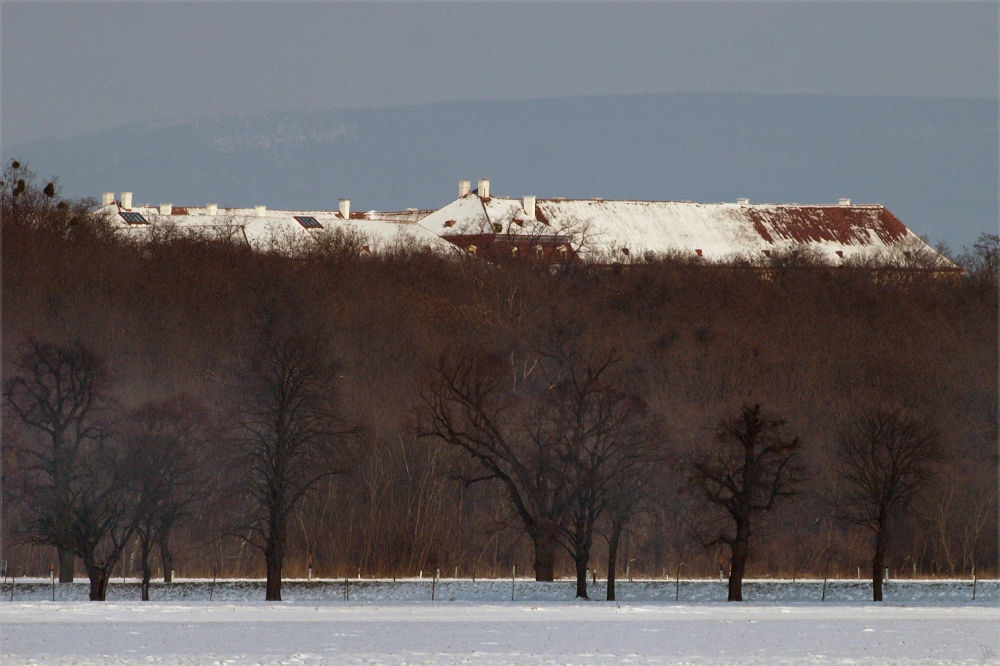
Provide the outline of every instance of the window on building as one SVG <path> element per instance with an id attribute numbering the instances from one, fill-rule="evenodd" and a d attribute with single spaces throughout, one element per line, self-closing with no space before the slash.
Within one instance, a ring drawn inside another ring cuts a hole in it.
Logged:
<path id="1" fill-rule="evenodd" d="M 294 216 L 294 219 L 300 223 L 304 228 L 309 229 L 323 229 L 322 225 L 312 216 Z"/>
<path id="2" fill-rule="evenodd" d="M 124 221 L 131 226 L 142 225 L 147 225 L 149 224 L 142 214 L 135 212 L 122 212 L 120 214 Z"/>
<path id="3" fill-rule="evenodd" d="M 535 256 L 538 260 L 539 259 L 543 258 L 543 246 L 540 244 L 536 246 L 535 251 Z"/>
<path id="4" fill-rule="evenodd" d="M 519 255 L 519 248 L 515 247 L 513 247 L 511 251 L 512 255 L 512 257 L 517 258 Z"/>

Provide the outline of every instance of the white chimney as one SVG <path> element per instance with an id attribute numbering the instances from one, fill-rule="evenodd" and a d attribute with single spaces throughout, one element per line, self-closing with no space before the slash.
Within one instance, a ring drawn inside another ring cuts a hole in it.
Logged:
<path id="1" fill-rule="evenodd" d="M 847 198 L 842 198 L 838 200 L 838 205 L 845 206 L 850 206 L 851 204 L 851 199 Z"/>
<path id="2" fill-rule="evenodd" d="M 349 219 L 350 215 L 350 199 L 339 199 L 339 210 L 341 215 L 344 220 Z"/>
<path id="3" fill-rule="evenodd" d="M 122 192 L 120 201 L 122 208 L 127 209 L 132 209 L 132 192 Z"/>
<path id="4" fill-rule="evenodd" d="M 536 196 L 525 196 L 523 199 L 523 207 L 525 214 L 528 218 L 535 219 L 535 212 Z"/>
<path id="5" fill-rule="evenodd" d="M 264 205 L 259 205 L 255 206 L 255 214 L 258 216 L 264 216 L 266 210 L 266 206 Z"/>
<path id="6" fill-rule="evenodd" d="M 112 204 L 114 201 L 114 192 L 106 192 L 102 194 L 102 206 L 106 206 Z"/>
<path id="7" fill-rule="evenodd" d="M 738 198 L 737 200 L 737 204 L 740 205 L 748 205 L 751 203 L 750 202 L 749 198 Z"/>
<path id="8" fill-rule="evenodd" d="M 217 211 L 218 207 L 217 204 L 208 204 L 206 207 L 206 211 L 207 215 L 212 216 L 217 215 Z"/>
<path id="9" fill-rule="evenodd" d="M 478 181 L 478 195 L 481 197 L 489 197 L 490 195 L 489 188 L 490 184 L 489 180 L 482 179 Z"/>
<path id="10" fill-rule="evenodd" d="M 159 209 L 159 214 L 164 216 L 168 216 L 172 214 L 172 204 L 160 204 Z"/>
<path id="11" fill-rule="evenodd" d="M 470 181 L 466 180 L 459 180 L 459 197 L 463 197 L 469 194 L 471 189 L 471 185 Z"/>

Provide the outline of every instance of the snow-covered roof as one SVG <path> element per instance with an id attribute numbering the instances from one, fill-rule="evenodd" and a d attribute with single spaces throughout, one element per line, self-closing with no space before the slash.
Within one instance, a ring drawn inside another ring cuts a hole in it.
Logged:
<path id="1" fill-rule="evenodd" d="M 356 239 L 364 250 L 376 253 L 403 247 L 421 247 L 447 253 L 456 252 L 456 245 L 480 244 L 479 237 L 489 237 L 485 242 L 507 241 L 522 245 L 535 240 L 573 249 L 571 255 L 600 262 L 665 254 L 699 257 L 712 263 L 736 260 L 762 261 L 767 257 L 803 248 L 821 260 L 836 265 L 877 256 L 917 258 L 925 265 L 955 268 L 952 263 L 931 248 L 882 205 L 855 205 L 846 200 L 826 205 L 724 203 L 696 203 L 680 201 L 625 201 L 545 199 L 481 196 L 473 190 L 436 211 L 411 209 L 398 212 L 350 212 L 346 219 L 340 211 L 270 210 L 263 208 L 234 208 L 137 205 L 127 209 L 115 200 L 96 211 L 110 215 L 123 233 L 140 238 L 161 227 L 237 236 L 254 248 L 279 250 L 321 239 L 334 232 Z"/>
<path id="2" fill-rule="evenodd" d="M 620 252 L 636 257 L 649 253 L 701 256 L 710 262 L 741 258 L 756 260 L 776 252 L 807 248 L 832 264 L 888 251 L 918 253 L 947 262 L 882 205 L 854 205 L 847 203 L 824 205 L 725 203 L 700 203 L 665 201 L 627 201 L 540 199 L 517 199 L 502 197 L 481 197 L 471 192 L 422 219 L 417 223 L 443 238 L 490 234 L 500 237 L 554 237 L 567 239 L 582 257 L 598 258 Z"/>
<path id="3" fill-rule="evenodd" d="M 339 211 L 315 211 L 268 210 L 264 208 L 232 208 L 173 206 L 168 209 L 149 205 L 139 205 L 125 209 L 116 201 L 97 209 L 96 214 L 107 214 L 121 232 L 133 237 L 141 238 L 156 229 L 170 227 L 175 230 L 230 235 L 234 234 L 255 249 L 278 249 L 299 243 L 316 241 L 325 234 L 342 233 L 357 240 L 366 250 L 375 253 L 399 247 L 424 248 L 450 253 L 455 251 L 455 246 L 415 223 L 433 211 L 413 209 L 399 212 L 350 212 L 346 220 Z"/>

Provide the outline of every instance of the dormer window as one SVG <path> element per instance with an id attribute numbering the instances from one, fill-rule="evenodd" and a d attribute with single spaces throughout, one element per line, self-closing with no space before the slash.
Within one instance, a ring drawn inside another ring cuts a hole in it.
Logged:
<path id="1" fill-rule="evenodd" d="M 133 226 L 144 225 L 148 225 L 149 223 L 142 214 L 135 212 L 121 212 L 120 215 L 128 225 Z"/>
<path id="2" fill-rule="evenodd" d="M 454 227 L 456 223 L 456 220 L 448 220 L 444 223 L 444 227 L 449 228 Z"/>
<path id="3" fill-rule="evenodd" d="M 322 225 L 317 221 L 315 217 L 309 216 L 294 216 L 294 219 L 299 222 L 301 226 L 307 229 L 323 229 Z"/>

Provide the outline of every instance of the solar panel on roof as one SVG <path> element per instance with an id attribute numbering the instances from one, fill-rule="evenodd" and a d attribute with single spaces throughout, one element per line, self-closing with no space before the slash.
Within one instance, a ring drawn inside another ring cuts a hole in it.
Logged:
<path id="1" fill-rule="evenodd" d="M 149 223 L 142 214 L 134 212 L 121 212 L 120 215 L 128 225 L 146 225 Z"/>
<path id="2" fill-rule="evenodd" d="M 293 216 L 304 228 L 309 229 L 323 229 L 322 225 L 313 217 L 309 216 Z"/>

